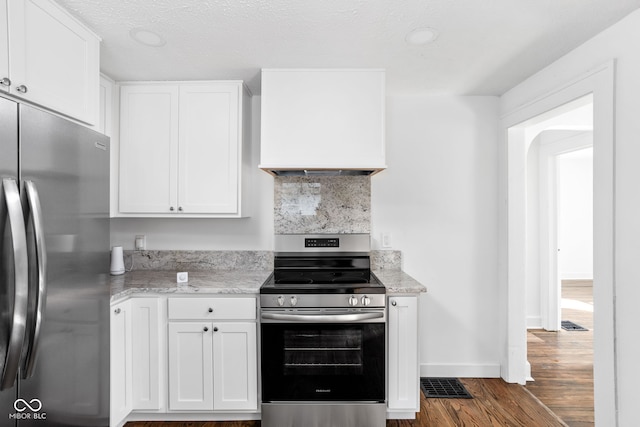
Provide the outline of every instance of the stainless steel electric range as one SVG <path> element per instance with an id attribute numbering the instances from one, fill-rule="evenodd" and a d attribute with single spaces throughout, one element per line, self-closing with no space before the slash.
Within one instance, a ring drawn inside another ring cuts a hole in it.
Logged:
<path id="1" fill-rule="evenodd" d="M 337 235 L 275 235 L 275 249 L 274 272 L 260 289 L 261 330 L 262 402 L 262 427 L 289 427 L 310 425 L 340 427 L 384 427 L 386 422 L 385 342 L 386 304 L 385 288 L 370 271 L 370 236 L 366 234 L 341 234 Z"/>

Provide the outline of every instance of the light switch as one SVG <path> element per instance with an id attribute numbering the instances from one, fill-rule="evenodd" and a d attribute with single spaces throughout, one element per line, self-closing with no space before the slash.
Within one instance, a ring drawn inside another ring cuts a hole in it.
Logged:
<path id="1" fill-rule="evenodd" d="M 382 247 L 385 248 L 390 248 L 392 247 L 391 240 L 391 233 L 389 232 L 384 232 L 386 233 L 382 233 Z"/>

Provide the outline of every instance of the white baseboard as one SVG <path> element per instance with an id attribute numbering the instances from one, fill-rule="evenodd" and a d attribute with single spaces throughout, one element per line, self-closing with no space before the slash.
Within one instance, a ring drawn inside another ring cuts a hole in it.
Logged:
<path id="1" fill-rule="evenodd" d="M 500 363 L 490 364 L 435 364 L 427 363 L 420 365 L 420 377 L 451 377 L 484 378 L 499 378 L 501 372 Z"/>
<path id="2" fill-rule="evenodd" d="M 541 316 L 528 316 L 526 320 L 527 324 L 527 329 L 542 329 L 542 321 Z"/>

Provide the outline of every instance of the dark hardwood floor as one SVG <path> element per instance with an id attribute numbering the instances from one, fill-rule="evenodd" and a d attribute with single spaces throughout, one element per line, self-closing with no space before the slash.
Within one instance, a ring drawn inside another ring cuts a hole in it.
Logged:
<path id="1" fill-rule="evenodd" d="M 443 399 L 433 398 L 427 399 L 421 396 L 421 410 L 415 420 L 387 420 L 386 427 L 444 427 L 475 426 L 479 427 L 494 426 L 550 427 L 566 425 L 523 386 L 516 384 L 509 384 L 500 379 L 460 379 L 474 399 Z M 259 427 L 260 421 L 230 421 L 227 422 L 128 422 L 125 427 Z"/>
<path id="2" fill-rule="evenodd" d="M 562 320 L 569 320 L 590 330 L 588 331 L 567 331 L 549 332 L 542 330 L 529 330 L 528 335 L 528 359 L 531 364 L 533 382 L 528 382 L 526 387 L 567 424 L 572 427 L 590 427 L 594 425 L 593 370 L 593 312 L 589 310 L 593 305 L 592 281 L 567 281 L 562 284 L 562 297 L 564 301 L 562 312 Z"/>

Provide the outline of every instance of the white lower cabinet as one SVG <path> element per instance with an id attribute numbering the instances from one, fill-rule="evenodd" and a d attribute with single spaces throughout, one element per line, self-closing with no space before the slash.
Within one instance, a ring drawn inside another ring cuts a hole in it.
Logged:
<path id="1" fill-rule="evenodd" d="M 204 299 L 170 298 L 168 332 L 169 409 L 181 411 L 238 411 L 257 411 L 257 359 L 256 312 L 255 298 L 210 298 Z M 233 319 L 242 318 L 246 320 L 241 322 L 221 319 L 217 311 L 233 311 Z M 184 322 L 184 309 L 192 304 L 191 318 Z M 203 302 L 209 307 L 202 306 Z"/>
<path id="2" fill-rule="evenodd" d="M 160 320 L 160 298 L 135 298 L 130 301 L 131 305 L 131 317 L 132 325 L 131 332 L 132 340 L 131 344 L 132 366 L 132 410 L 161 410 L 161 392 L 160 381 L 162 374 L 160 367 L 160 338 L 163 330 Z"/>
<path id="3" fill-rule="evenodd" d="M 256 296 L 202 296 L 194 297 L 134 297 L 111 306 L 111 427 L 119 427 L 130 421 L 178 419 L 198 420 L 255 419 L 258 415 L 258 405 Z"/>
<path id="4" fill-rule="evenodd" d="M 213 410 L 213 333 L 211 323 L 199 322 L 169 322 L 169 410 Z"/>
<path id="5" fill-rule="evenodd" d="M 131 347 L 131 334 L 130 301 L 127 301 L 111 306 L 110 333 L 110 426 L 114 427 L 123 425 L 132 408 Z"/>
<path id="6" fill-rule="evenodd" d="M 392 414 L 397 413 L 415 414 L 420 411 L 419 371 L 418 301 L 418 296 L 390 296 L 388 303 L 389 310 L 388 329 L 388 402 L 389 418 L 397 418 Z"/>
<path id="7" fill-rule="evenodd" d="M 236 323 L 222 323 L 217 326 L 220 330 L 216 331 L 214 325 L 213 342 L 213 366 L 214 388 L 214 410 L 232 411 L 237 410 L 257 410 L 257 346 L 256 323 L 240 322 Z"/>

